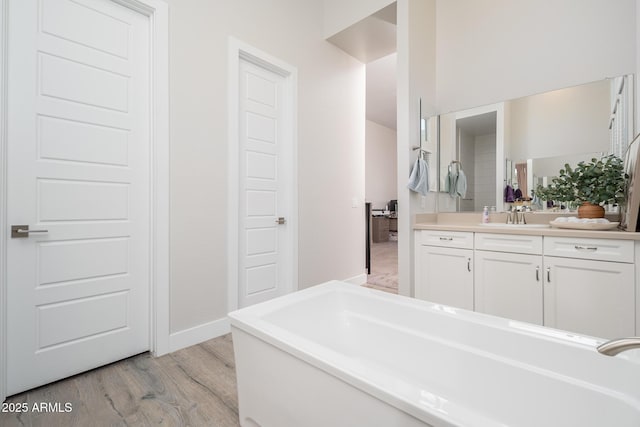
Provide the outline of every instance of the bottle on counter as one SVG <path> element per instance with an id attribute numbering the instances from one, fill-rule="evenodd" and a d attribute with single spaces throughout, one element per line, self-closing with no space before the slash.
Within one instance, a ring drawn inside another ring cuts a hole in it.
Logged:
<path id="1" fill-rule="evenodd" d="M 489 223 L 489 210 L 488 206 L 484 206 L 483 212 L 482 215 L 482 223 Z"/>

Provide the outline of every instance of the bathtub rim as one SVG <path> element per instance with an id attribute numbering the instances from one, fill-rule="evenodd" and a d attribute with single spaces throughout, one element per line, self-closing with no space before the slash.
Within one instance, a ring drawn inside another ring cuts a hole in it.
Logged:
<path id="1" fill-rule="evenodd" d="M 479 321 L 485 326 L 508 331 L 585 350 L 594 351 L 596 346 L 606 340 L 560 330 L 519 322 L 524 328 L 514 328 L 512 320 L 456 308 L 383 292 L 335 280 L 308 288 L 265 302 L 228 313 L 232 329 L 237 328 L 274 347 L 297 358 L 331 375 L 373 397 L 409 414 L 414 417 L 430 425 L 450 427 L 469 425 L 469 416 L 473 416 L 473 426 L 492 427 L 502 425 L 499 421 L 473 410 L 466 411 L 461 405 L 456 405 L 454 414 L 438 413 L 437 409 L 418 405 L 412 400 L 382 389 L 376 383 L 369 381 L 357 372 L 349 369 L 349 358 L 318 343 L 262 319 L 262 317 L 280 309 L 319 296 L 336 291 L 363 295 L 405 306 L 436 311 L 440 314 L 475 323 Z M 637 403 L 632 406 L 638 407 Z"/>

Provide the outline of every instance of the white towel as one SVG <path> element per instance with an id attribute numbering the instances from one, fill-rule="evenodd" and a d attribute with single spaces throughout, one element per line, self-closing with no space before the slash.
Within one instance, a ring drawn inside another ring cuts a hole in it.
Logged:
<path id="1" fill-rule="evenodd" d="M 455 189 L 456 194 L 463 199 L 466 197 L 467 187 L 467 182 L 465 173 L 460 169 L 458 172 Z"/>
<path id="2" fill-rule="evenodd" d="M 428 163 L 421 158 L 418 158 L 413 165 L 407 186 L 411 191 L 417 192 L 425 196 L 429 190 L 429 184 L 428 182 L 429 176 Z"/>

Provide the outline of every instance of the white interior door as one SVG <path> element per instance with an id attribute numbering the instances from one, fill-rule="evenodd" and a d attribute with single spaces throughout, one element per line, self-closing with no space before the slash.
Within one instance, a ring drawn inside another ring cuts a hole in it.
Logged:
<path id="1" fill-rule="evenodd" d="M 22 233 L 7 241 L 7 338 L 8 394 L 12 394 L 87 370 L 149 349 L 149 239 L 150 134 L 149 19 L 111 0 L 10 0 L 8 75 L 8 172 L 7 217 L 10 224 L 29 227 L 38 232 Z"/>
<path id="2" fill-rule="evenodd" d="M 293 179 L 291 175 L 291 135 L 287 132 L 291 127 L 290 118 L 286 113 L 286 77 L 257 65 L 242 58 L 239 65 L 239 229 L 239 273 L 239 308 L 276 297 L 292 290 L 292 254 L 290 238 L 291 201 L 289 196 Z"/>

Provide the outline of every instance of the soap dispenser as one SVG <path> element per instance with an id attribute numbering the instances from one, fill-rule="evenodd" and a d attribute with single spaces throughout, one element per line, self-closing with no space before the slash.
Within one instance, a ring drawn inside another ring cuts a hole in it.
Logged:
<path id="1" fill-rule="evenodd" d="M 488 206 L 484 206 L 483 212 L 482 215 L 482 223 L 486 224 L 489 223 L 489 210 Z"/>

